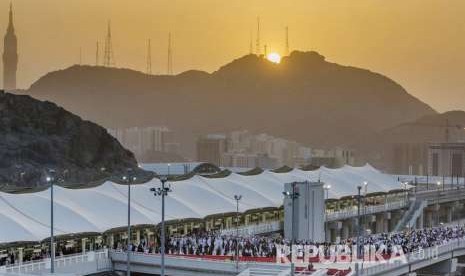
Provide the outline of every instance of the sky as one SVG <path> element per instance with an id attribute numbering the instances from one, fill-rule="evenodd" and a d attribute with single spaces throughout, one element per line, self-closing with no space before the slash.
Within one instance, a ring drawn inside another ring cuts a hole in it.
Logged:
<path id="1" fill-rule="evenodd" d="M 236 58 L 249 53 L 250 35 L 255 41 L 257 16 L 261 16 L 261 45 L 267 44 L 270 50 L 283 54 L 285 47 L 285 26 L 289 28 L 290 50 L 316 50 L 331 62 L 364 68 L 386 75 L 402 85 L 408 92 L 441 112 L 456 109 L 465 109 L 465 0 L 340 0 L 336 1 L 320 0 L 80 0 L 13 0 L 15 25 L 18 38 L 19 58 L 18 84 L 20 88 L 26 88 L 47 72 L 62 69 L 80 62 L 80 55 L 82 64 L 95 64 L 96 41 L 102 45 L 106 34 L 107 22 L 111 20 L 113 43 L 116 66 L 145 71 L 146 65 L 147 40 L 151 38 L 152 50 L 152 73 L 166 73 L 167 61 L 167 38 L 170 31 L 173 37 L 173 66 L 175 73 L 195 69 L 211 72 Z M 0 0 L 0 36 L 5 33 L 7 25 L 9 0 Z M 0 47 L 3 53 L 3 42 Z"/>

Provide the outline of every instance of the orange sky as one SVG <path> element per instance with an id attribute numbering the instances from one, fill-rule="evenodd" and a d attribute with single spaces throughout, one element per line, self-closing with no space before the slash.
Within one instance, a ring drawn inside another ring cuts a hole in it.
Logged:
<path id="1" fill-rule="evenodd" d="M 256 15 L 260 15 L 262 24 L 262 44 L 266 43 L 275 51 L 282 52 L 284 48 L 284 27 L 289 25 L 291 49 L 316 50 L 333 62 L 365 68 L 384 74 L 400 83 L 411 93 L 440 111 L 452 109 L 465 109 L 465 0 L 341 0 L 337 1 L 319 0 L 189 0 L 13 0 L 20 55 L 18 79 L 20 87 L 25 88 L 48 71 L 60 69 L 79 62 L 79 50 L 81 46 L 83 63 L 95 64 L 95 44 L 98 39 L 103 44 L 107 20 L 111 19 L 113 32 L 116 66 L 145 71 L 146 40 L 150 37 L 152 41 L 153 73 L 165 73 L 166 67 L 167 32 L 172 31 L 174 38 L 174 71 L 178 72 L 190 69 L 199 69 L 211 72 L 235 58 L 248 53 L 250 32 L 255 30 Z M 2 37 L 6 29 L 9 0 L 0 0 L 0 33 Z M 3 53 L 3 42 L 0 47 Z"/>

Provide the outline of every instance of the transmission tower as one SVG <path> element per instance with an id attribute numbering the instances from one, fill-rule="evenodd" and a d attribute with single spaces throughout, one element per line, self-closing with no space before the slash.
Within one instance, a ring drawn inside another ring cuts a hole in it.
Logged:
<path id="1" fill-rule="evenodd" d="M 286 26 L 285 29 L 285 45 L 286 47 L 285 52 L 286 56 L 288 56 L 290 52 L 289 39 L 289 33 L 288 26 Z"/>
<path id="2" fill-rule="evenodd" d="M 257 17 L 257 29 L 256 46 L 256 54 L 259 55 L 261 54 L 260 37 L 260 17 Z"/>
<path id="3" fill-rule="evenodd" d="M 151 41 L 152 40 L 148 39 L 147 53 L 146 70 L 146 74 L 151 75 L 152 73 L 152 65 L 151 48 Z"/>
<path id="4" fill-rule="evenodd" d="M 112 45 L 112 40 L 111 31 L 110 20 L 108 23 L 107 35 L 105 41 L 104 58 L 103 65 L 107 67 L 110 67 L 115 65 L 113 48 Z"/>
<path id="5" fill-rule="evenodd" d="M 167 73 L 168 75 L 172 75 L 173 73 L 172 53 L 172 46 L 171 33 L 169 33 L 168 36 L 168 46 L 167 69 Z"/>
<path id="6" fill-rule="evenodd" d="M 97 40 L 96 45 L 96 49 L 95 62 L 95 66 L 99 66 L 99 43 Z"/>
<path id="7" fill-rule="evenodd" d="M 250 39 L 249 50 L 249 54 L 253 54 L 253 34 L 251 30 L 250 35 Z"/>

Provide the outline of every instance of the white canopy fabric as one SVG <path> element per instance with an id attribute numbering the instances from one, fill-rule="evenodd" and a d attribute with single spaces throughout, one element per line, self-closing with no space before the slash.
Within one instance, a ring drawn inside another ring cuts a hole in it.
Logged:
<path id="1" fill-rule="evenodd" d="M 283 201 L 282 191 L 285 183 L 296 181 L 321 181 L 330 185 L 329 198 L 336 198 L 356 194 L 358 186 L 367 181 L 367 192 L 385 192 L 402 187 L 396 177 L 381 173 L 369 165 L 361 167 L 346 166 L 338 169 L 321 168 L 314 171 L 304 171 L 296 169 L 286 173 L 278 173 L 267 171 L 257 175 L 247 176 L 233 173 L 223 178 L 210 178 L 195 176 L 187 180 L 171 182 L 172 191 L 166 199 L 166 219 L 199 218 L 214 214 L 237 211 L 234 195 L 243 195 L 239 207 L 241 212 L 257 208 L 281 206 Z M 108 182 L 97 187 L 82 189 L 69 189 L 56 186 L 54 190 L 55 231 L 56 235 L 88 232 L 103 232 L 110 229 L 127 225 L 127 186 Z M 50 236 L 50 189 L 32 194 L 10 194 L 0 192 L 0 243 L 20 241 L 40 241 Z M 131 224 L 158 224 L 161 220 L 161 198 L 153 195 L 149 189 L 153 187 L 160 187 L 161 184 L 157 178 L 148 183 L 131 186 Z"/>

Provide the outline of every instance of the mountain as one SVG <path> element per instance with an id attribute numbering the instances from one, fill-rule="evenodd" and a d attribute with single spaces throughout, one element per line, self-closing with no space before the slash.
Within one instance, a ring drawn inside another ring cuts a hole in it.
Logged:
<path id="1" fill-rule="evenodd" d="M 0 91 L 0 190 L 17 190 L 21 188 L 40 188 L 46 185 L 46 176 L 52 176 L 61 185 L 74 187 L 78 185 L 101 182 L 110 177 L 116 178 L 129 173 L 149 177 L 149 174 L 139 169 L 133 154 L 121 146 L 117 140 L 107 133 L 105 129 L 91 122 L 83 120 L 77 116 L 50 102 L 43 102 L 24 95 L 14 95 Z"/>
<path id="2" fill-rule="evenodd" d="M 465 141 L 465 111 L 454 110 L 456 111 L 450 111 L 439 114 L 426 115 L 414 121 L 401 124 L 385 130 L 381 133 L 385 140 L 391 143 L 420 143 L 443 142 L 447 140 L 451 142 L 458 141 Z"/>
<path id="3" fill-rule="evenodd" d="M 45 75 L 24 92 L 37 98 L 53 101 L 86 119 L 94 121 L 106 127 L 154 125 L 165 125 L 184 134 L 186 141 L 199 134 L 245 129 L 258 133 L 262 132 L 296 141 L 308 145 L 319 147 L 345 146 L 369 140 L 377 140 L 381 130 L 436 113 L 432 108 L 409 94 L 397 83 L 383 75 L 362 69 L 329 62 L 321 55 L 315 52 L 305 52 L 293 51 L 290 56 L 283 57 L 279 65 L 255 55 L 247 55 L 235 60 L 212 73 L 189 71 L 174 76 L 148 75 L 133 70 L 90 66 L 75 66 Z"/>

